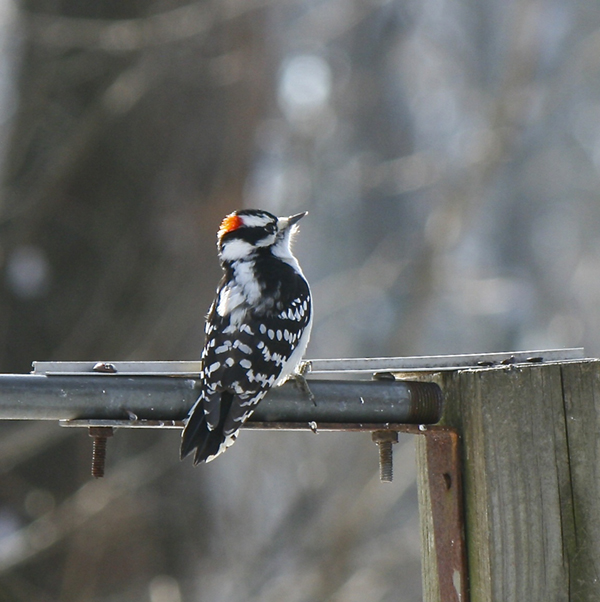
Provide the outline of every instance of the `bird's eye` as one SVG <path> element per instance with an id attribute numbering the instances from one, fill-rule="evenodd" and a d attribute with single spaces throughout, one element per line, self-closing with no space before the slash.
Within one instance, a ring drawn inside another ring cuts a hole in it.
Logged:
<path id="1" fill-rule="evenodd" d="M 271 234 L 275 233 L 277 228 L 275 223 L 268 223 L 265 228 L 268 233 Z"/>

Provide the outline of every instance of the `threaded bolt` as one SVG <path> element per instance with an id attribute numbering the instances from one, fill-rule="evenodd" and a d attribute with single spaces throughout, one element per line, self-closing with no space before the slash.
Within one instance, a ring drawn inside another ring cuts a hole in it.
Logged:
<path id="1" fill-rule="evenodd" d="M 379 453 L 380 478 L 381 482 L 392 482 L 393 478 L 393 444 L 398 442 L 398 435 L 397 431 L 381 430 L 372 433 L 372 440 L 378 445 Z"/>
<path id="2" fill-rule="evenodd" d="M 92 458 L 91 473 L 94 478 L 100 478 L 104 477 L 106 456 L 107 438 L 113 436 L 115 430 L 111 427 L 89 427 L 89 434 L 93 439 Z"/>
<path id="3" fill-rule="evenodd" d="M 393 479 L 393 468 L 392 445 L 390 442 L 381 442 L 378 444 L 379 450 L 380 476 L 380 480 L 383 482 L 391 482 Z"/>

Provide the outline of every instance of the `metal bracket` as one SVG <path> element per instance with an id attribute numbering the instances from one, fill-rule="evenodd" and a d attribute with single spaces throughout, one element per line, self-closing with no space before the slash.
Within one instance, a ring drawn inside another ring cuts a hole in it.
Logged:
<path id="1" fill-rule="evenodd" d="M 392 445 L 398 442 L 398 432 L 419 433 L 424 426 L 389 423 L 319 423 L 315 421 L 305 422 L 265 422 L 249 421 L 243 425 L 245 429 L 260 430 L 310 431 L 314 433 L 338 431 L 371 432 L 373 441 L 377 443 L 379 448 L 380 476 L 382 482 L 391 482 L 393 477 L 393 466 Z M 89 419 L 76 419 L 60 420 L 59 425 L 63 427 L 79 427 L 88 428 L 90 436 L 94 437 L 94 445 L 92 459 L 92 474 L 95 478 L 104 477 L 104 466 L 106 451 L 106 437 L 112 436 L 118 428 L 131 428 L 138 429 L 142 428 L 181 429 L 184 425 L 184 421 L 174 420 L 147 420 L 138 418 L 129 420 Z M 101 451 L 97 451 L 98 437 L 103 437 L 104 441 L 100 443 Z"/>
<path id="2" fill-rule="evenodd" d="M 468 602 L 469 596 L 464 514 L 464 496 L 462 478 L 460 440 L 459 433 L 454 429 L 436 425 L 420 427 L 419 433 L 425 436 L 426 454 L 429 494 L 433 524 L 433 531 L 440 598 L 441 602 Z"/>
<path id="3" fill-rule="evenodd" d="M 367 376 L 380 372 L 397 373 L 438 372 L 483 367 L 498 367 L 515 364 L 549 363 L 582 360 L 585 356 L 585 350 L 581 348 L 568 348 L 492 353 L 427 356 L 368 358 L 314 359 L 306 360 L 310 367 L 308 372 L 311 376 L 318 375 L 350 374 Z M 90 373 L 116 375 L 174 376 L 188 378 L 197 378 L 202 366 L 200 361 L 102 361 L 98 362 L 72 361 L 35 361 L 33 365 L 33 374 L 60 375 Z"/>

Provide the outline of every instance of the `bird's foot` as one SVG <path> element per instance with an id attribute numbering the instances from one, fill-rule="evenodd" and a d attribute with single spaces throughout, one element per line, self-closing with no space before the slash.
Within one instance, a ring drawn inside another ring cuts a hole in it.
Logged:
<path id="1" fill-rule="evenodd" d="M 303 360 L 299 365 L 296 371 L 296 373 L 301 375 L 304 376 L 312 370 L 312 362 L 309 360 Z"/>
<path id="2" fill-rule="evenodd" d="M 291 376 L 294 380 L 297 387 L 301 392 L 307 396 L 312 403 L 316 406 L 316 400 L 314 395 L 311 390 L 305 377 L 305 373 L 310 372 L 311 366 L 311 361 L 303 361 L 299 366 L 295 373 Z"/>

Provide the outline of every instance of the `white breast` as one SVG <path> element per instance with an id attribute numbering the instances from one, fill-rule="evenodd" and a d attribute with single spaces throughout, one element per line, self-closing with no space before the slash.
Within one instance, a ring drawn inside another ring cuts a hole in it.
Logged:
<path id="1" fill-rule="evenodd" d="M 230 316 L 230 323 L 237 325 L 241 324 L 244 320 L 246 312 L 248 307 L 255 306 L 259 301 L 261 297 L 261 289 L 254 272 L 254 263 L 250 261 L 248 262 L 237 262 L 233 268 L 234 276 L 231 282 L 221 289 L 216 309 L 218 314 L 223 317 Z"/>

